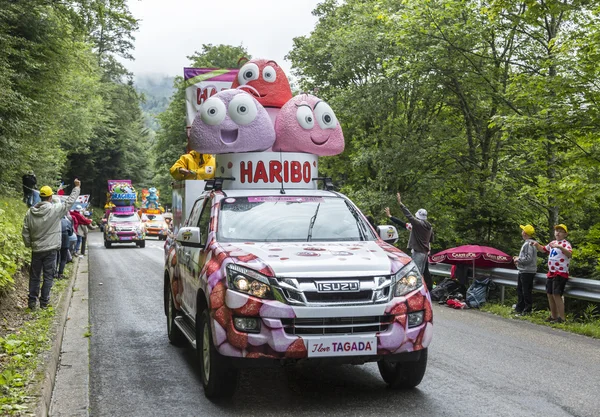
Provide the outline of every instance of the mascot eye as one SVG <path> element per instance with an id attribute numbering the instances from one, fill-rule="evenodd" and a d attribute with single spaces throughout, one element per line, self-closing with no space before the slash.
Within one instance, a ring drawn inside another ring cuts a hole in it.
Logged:
<path id="1" fill-rule="evenodd" d="M 220 124 L 225 118 L 226 114 L 226 108 L 224 103 L 220 99 L 215 97 L 207 99 L 202 105 L 199 112 L 202 121 L 206 124 L 211 126 Z"/>
<path id="2" fill-rule="evenodd" d="M 260 73 L 259 69 L 257 65 L 253 63 L 247 63 L 239 70 L 238 75 L 238 81 L 240 85 L 244 85 L 251 81 L 258 79 Z"/>
<path id="3" fill-rule="evenodd" d="M 296 118 L 301 127 L 305 129 L 312 129 L 314 126 L 314 118 L 313 113 L 308 106 L 299 106 L 296 113 Z"/>
<path id="4" fill-rule="evenodd" d="M 315 116 L 317 121 L 319 125 L 322 129 L 335 129 L 337 126 L 337 119 L 332 109 L 327 103 L 323 102 L 319 102 L 316 106 L 314 110 Z"/>
<path id="5" fill-rule="evenodd" d="M 263 70 L 262 76 L 265 81 L 270 82 L 272 83 L 276 81 L 276 73 L 275 69 L 271 66 L 266 66 Z"/>
<path id="6" fill-rule="evenodd" d="M 241 93 L 234 97 L 229 104 L 229 115 L 233 121 L 239 125 L 246 125 L 254 121 L 257 115 L 257 107 L 252 97 L 246 93 Z"/>

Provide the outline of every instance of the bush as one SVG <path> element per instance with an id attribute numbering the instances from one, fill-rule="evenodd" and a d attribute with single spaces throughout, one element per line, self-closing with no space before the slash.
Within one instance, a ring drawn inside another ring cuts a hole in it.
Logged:
<path id="1" fill-rule="evenodd" d="M 27 211 L 26 205 L 16 198 L 0 197 L 0 229 L 2 232 L 0 235 L 0 292 L 3 292 L 10 288 L 14 282 L 13 277 L 14 273 L 30 262 L 31 256 L 30 252 L 24 245 L 21 233 L 24 217 Z"/>

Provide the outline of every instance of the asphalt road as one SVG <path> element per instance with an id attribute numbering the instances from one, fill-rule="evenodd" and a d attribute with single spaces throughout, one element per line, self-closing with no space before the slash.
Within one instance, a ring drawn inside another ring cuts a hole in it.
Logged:
<path id="1" fill-rule="evenodd" d="M 517 320 L 505 319 L 476 311 L 456 310 L 434 305 L 435 334 L 430 348 L 428 369 L 421 385 L 412 391 L 395 391 L 387 389 L 380 377 L 376 365 L 243 370 L 236 396 L 222 403 L 213 403 L 205 399 L 192 348 L 176 348 L 169 344 L 166 333 L 166 319 L 163 312 L 163 242 L 148 240 L 144 249 L 125 245 L 104 249 L 99 232 L 89 234 L 89 282 L 91 335 L 90 342 L 90 416 L 279 416 L 283 415 L 338 416 L 558 416 L 598 416 L 600 412 L 600 341 Z"/>

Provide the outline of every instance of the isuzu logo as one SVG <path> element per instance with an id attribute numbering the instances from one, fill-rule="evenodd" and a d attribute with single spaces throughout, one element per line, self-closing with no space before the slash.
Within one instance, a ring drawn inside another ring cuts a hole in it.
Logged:
<path id="1" fill-rule="evenodd" d="M 351 281 L 347 282 L 316 282 L 317 292 L 358 292 L 360 289 L 360 285 L 359 281 Z"/>

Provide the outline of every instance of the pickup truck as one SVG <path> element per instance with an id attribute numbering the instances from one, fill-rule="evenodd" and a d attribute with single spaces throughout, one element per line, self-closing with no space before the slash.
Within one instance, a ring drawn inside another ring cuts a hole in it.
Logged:
<path id="1" fill-rule="evenodd" d="M 283 162 L 280 152 L 217 155 L 217 172 L 223 176 L 208 181 L 204 191 L 198 191 L 198 180 L 175 184 L 173 202 L 175 237 L 165 244 L 164 299 L 168 338 L 173 345 L 191 343 L 197 354 L 205 395 L 210 398 L 234 395 L 239 367 L 276 366 L 299 363 L 363 364 L 376 361 L 382 378 L 391 388 L 413 388 L 421 382 L 427 366 L 427 350 L 432 338 L 432 308 L 429 293 L 417 268 L 410 257 L 392 245 L 398 238 L 396 227 L 385 225 L 374 229 L 354 203 L 341 193 L 333 191 L 327 180 L 323 189 L 317 189 L 317 157 L 311 154 L 287 153 Z"/>

